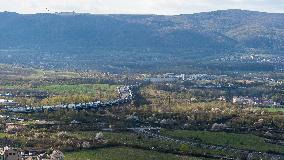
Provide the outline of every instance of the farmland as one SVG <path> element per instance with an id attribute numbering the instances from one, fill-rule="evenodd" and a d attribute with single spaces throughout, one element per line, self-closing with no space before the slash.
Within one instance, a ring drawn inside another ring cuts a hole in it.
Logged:
<path id="1" fill-rule="evenodd" d="M 250 134 L 240 134 L 221 132 L 199 131 L 177 130 L 173 131 L 163 130 L 162 134 L 177 138 L 184 139 L 199 141 L 203 143 L 217 145 L 225 146 L 229 146 L 235 148 L 253 150 L 261 152 L 267 152 L 271 151 L 278 152 L 284 154 L 284 146 L 272 144 L 265 142 L 265 138 L 260 137 Z"/>
<path id="2" fill-rule="evenodd" d="M 213 75 L 187 75 L 193 80 L 182 80 L 178 77 L 176 81 L 156 83 L 143 80 L 144 74 L 138 74 L 131 77 L 115 74 L 91 72 L 50 71 L 27 68 L 2 66 L 2 79 L 0 79 L 0 89 L 2 101 L 1 110 L 0 141 L 11 146 L 41 150 L 57 149 L 63 152 L 67 160 L 79 159 L 126 159 L 130 157 L 137 160 L 142 159 L 208 159 L 244 158 L 252 156 L 256 159 L 281 159 L 284 154 L 283 141 L 283 113 L 281 108 L 283 86 L 281 81 L 266 82 L 265 77 L 262 82 L 242 81 L 233 76 Z M 241 99 L 256 100 L 249 104 L 239 104 L 231 101 L 236 94 Z M 263 103 L 258 107 L 256 103 Z"/>
<path id="3" fill-rule="evenodd" d="M 50 93 L 62 95 L 83 94 L 88 94 L 92 95 L 102 93 L 102 92 L 110 94 L 116 91 L 116 89 L 118 86 L 118 85 L 100 84 L 79 84 L 77 85 L 55 85 L 43 86 L 37 87 L 37 89 L 42 91 L 46 91 Z"/>
<path id="4" fill-rule="evenodd" d="M 185 156 L 179 156 L 172 154 L 165 154 L 153 151 L 147 151 L 139 149 L 136 149 L 124 147 L 116 147 L 112 148 L 100 149 L 95 150 L 91 150 L 75 152 L 66 153 L 65 155 L 65 159 L 68 160 L 119 160 L 123 160 L 127 159 L 132 160 L 146 160 L 144 159 L 151 160 L 202 160 L 202 158 L 189 157 Z"/>

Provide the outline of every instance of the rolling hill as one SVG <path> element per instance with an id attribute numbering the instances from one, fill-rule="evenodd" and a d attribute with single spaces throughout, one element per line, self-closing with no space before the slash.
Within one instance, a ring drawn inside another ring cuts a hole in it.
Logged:
<path id="1" fill-rule="evenodd" d="M 199 58 L 214 58 L 236 53 L 244 53 L 251 51 L 265 53 L 275 55 L 283 55 L 284 49 L 284 14 L 270 13 L 240 10 L 223 10 L 221 11 L 208 12 L 184 15 L 167 16 L 157 15 L 101 15 L 69 13 L 41 14 L 20 14 L 8 12 L 4 12 L 0 13 L 0 37 L 1 41 L 0 46 L 1 56 L 8 55 L 13 57 L 16 49 L 21 56 L 30 56 L 32 60 L 33 54 L 39 57 L 33 62 L 54 63 L 51 57 L 58 56 L 73 58 L 84 59 L 83 57 L 94 57 L 98 58 L 102 57 L 102 61 L 96 62 L 98 69 L 99 63 L 103 66 L 109 65 L 108 59 L 118 59 L 126 63 L 120 65 L 127 68 L 131 67 L 129 63 L 137 63 L 142 67 L 146 65 L 165 63 L 170 59 L 180 64 L 191 64 L 190 59 Z M 22 60 L 10 61 L 16 63 L 21 63 Z M 158 61 L 152 60 L 156 58 L 161 59 Z M 41 62 L 48 58 L 48 62 Z M 28 53 L 22 50 L 30 50 Z M 45 58 L 40 59 L 41 55 Z"/>

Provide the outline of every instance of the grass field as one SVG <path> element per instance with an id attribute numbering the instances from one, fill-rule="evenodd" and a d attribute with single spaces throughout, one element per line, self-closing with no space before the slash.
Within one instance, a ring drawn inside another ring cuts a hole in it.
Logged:
<path id="1" fill-rule="evenodd" d="M 170 146 L 174 148 L 179 148 L 179 145 L 174 143 L 168 142 L 163 142 L 159 140 L 155 139 L 149 139 L 141 137 L 136 134 L 131 133 L 127 132 L 121 132 L 117 133 L 109 132 L 103 132 L 104 137 L 109 141 L 113 143 L 120 144 L 130 145 L 134 145 L 147 148 L 155 147 L 156 148 L 160 147 L 168 149 L 170 149 Z M 80 139 L 93 139 L 94 136 L 95 138 L 96 132 L 90 132 L 86 131 L 88 132 L 79 132 L 73 133 L 74 136 Z"/>
<path id="2" fill-rule="evenodd" d="M 9 136 L 9 134 L 1 132 L 0 133 L 0 138 L 10 137 Z"/>
<path id="3" fill-rule="evenodd" d="M 64 103 L 74 103 L 89 102 L 97 100 L 106 101 L 110 99 L 116 99 L 119 95 L 117 91 L 117 87 L 120 85 L 100 84 L 86 84 L 64 85 L 60 84 L 46 85 L 41 85 L 32 87 L 27 84 L 28 85 L 0 85 L 0 90 L 4 90 L 4 94 L 6 89 L 13 89 L 15 90 L 11 93 L 18 91 L 14 89 L 16 89 L 33 92 L 40 91 L 48 92 L 51 96 L 47 98 L 43 99 L 33 99 L 33 97 L 29 98 L 30 97 L 22 97 L 14 99 L 16 101 L 22 105 L 42 106 L 43 105 L 54 105 Z"/>
<path id="4" fill-rule="evenodd" d="M 78 73 L 74 72 L 60 71 L 46 70 L 38 69 L 23 67 L 18 67 L 10 65 L 4 64 L 0 64 L 0 77 L 6 79 L 11 79 L 15 80 L 16 79 L 27 80 L 31 80 L 45 78 L 50 78 L 54 79 L 59 78 L 77 78 L 81 76 Z"/>
<path id="5" fill-rule="evenodd" d="M 101 84 L 80 84 L 76 85 L 55 85 L 41 86 L 36 89 L 38 89 L 43 91 L 47 91 L 51 93 L 64 95 L 77 94 L 95 94 L 100 92 L 107 93 L 111 93 L 115 92 L 116 94 L 116 88 L 118 87 L 117 85 Z"/>
<path id="6" fill-rule="evenodd" d="M 166 151 L 180 151 L 181 144 L 171 141 L 164 141 L 154 138 L 147 138 L 133 133 L 125 132 L 116 132 L 118 133 L 110 132 L 104 132 L 103 134 L 106 139 L 111 143 L 130 146 L 137 146 L 148 149 L 153 148 Z M 222 155 L 228 155 L 235 156 L 234 153 L 220 151 L 218 150 L 212 150 L 214 149 L 209 150 L 197 147 L 191 146 L 189 146 L 189 153 L 199 154 L 201 155 L 207 153 L 207 154 Z M 93 139 L 94 136 L 95 138 L 96 132 L 91 132 L 85 131 L 87 132 L 78 132 L 72 133 L 73 135 L 74 136 L 80 139 Z"/>
<path id="7" fill-rule="evenodd" d="M 198 131 L 177 130 L 173 131 L 164 130 L 163 129 L 162 134 L 167 135 L 173 137 L 184 139 L 194 139 L 199 140 L 203 143 L 210 144 L 226 146 L 229 146 L 237 148 L 253 150 L 264 152 L 272 151 L 277 152 L 284 154 L 284 146 L 277 145 L 268 143 L 265 142 L 265 139 L 251 134 L 240 134 L 230 133 L 220 132 Z"/>
<path id="8" fill-rule="evenodd" d="M 122 147 L 116 147 L 114 148 L 107 148 L 103 149 L 91 150 L 75 152 L 65 153 L 65 160 L 199 160 L 199 158 L 191 157 L 183 157 L 171 154 L 166 154 L 153 151 L 148 151 L 137 149 Z"/>
<path id="9" fill-rule="evenodd" d="M 284 112 L 284 108 L 260 108 L 269 112 Z"/>

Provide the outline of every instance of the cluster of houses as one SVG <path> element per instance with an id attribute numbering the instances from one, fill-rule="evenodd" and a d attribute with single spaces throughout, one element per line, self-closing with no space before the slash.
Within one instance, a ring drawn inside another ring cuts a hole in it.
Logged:
<path id="1" fill-rule="evenodd" d="M 190 81 L 195 80 L 213 80 L 225 78 L 228 76 L 226 75 L 219 75 L 201 74 L 191 74 L 187 75 L 183 74 L 167 73 L 159 75 L 151 75 L 147 78 L 144 80 L 149 81 L 154 83 L 167 82 L 172 82 L 180 80 L 184 81 L 186 80 Z"/>
<path id="2" fill-rule="evenodd" d="M 179 80 L 185 80 L 185 74 L 179 74 L 169 73 L 165 73 L 165 74 L 153 76 L 150 77 L 145 79 L 145 81 L 148 81 L 154 83 L 169 82 L 171 82 Z"/>
<path id="3" fill-rule="evenodd" d="M 31 90 L 21 89 L 1 89 L 0 92 L 0 96 L 3 97 L 7 98 L 24 97 L 30 97 L 43 98 L 41 99 L 48 97 L 48 92 L 44 91 Z"/>
<path id="4" fill-rule="evenodd" d="M 14 106 L 18 104 L 12 100 L 2 99 L 0 99 L 0 105 L 7 106 Z"/>
<path id="5" fill-rule="evenodd" d="M 13 97 L 14 95 L 10 93 L 0 93 L 0 96 L 3 97 Z"/>
<path id="6" fill-rule="evenodd" d="M 228 76 L 226 75 L 218 75 L 204 74 L 191 74 L 187 76 L 187 80 L 213 80 L 218 79 L 225 78 Z"/>
<path id="7" fill-rule="evenodd" d="M 2 108 L 2 110 L 5 110 L 9 112 L 20 113 L 35 113 L 44 112 L 44 110 L 53 111 L 55 111 L 61 109 L 72 109 L 76 110 L 91 109 L 108 108 L 107 107 L 117 106 L 131 102 L 131 101 L 133 98 L 133 91 L 132 91 L 134 87 L 138 87 L 136 85 L 132 85 L 130 86 L 123 86 L 119 88 L 118 89 L 118 93 L 119 91 L 120 98 L 114 100 L 110 100 L 106 102 L 103 102 L 99 101 L 86 103 L 70 104 L 66 104 L 50 106 L 34 107 L 10 107 Z"/>
<path id="8" fill-rule="evenodd" d="M 281 106 L 281 104 L 273 101 L 274 100 L 268 99 L 262 99 L 255 97 L 248 97 L 238 96 L 234 96 L 233 99 L 233 103 L 237 104 L 248 105 L 254 105 L 269 106 Z"/>
<path id="9" fill-rule="evenodd" d="M 64 160 L 64 155 L 61 151 L 57 150 L 53 150 L 51 154 L 47 154 L 46 152 L 42 151 L 31 150 L 27 150 L 15 148 L 7 147 L 7 146 L 3 148 L 0 148 L 0 160 Z"/>

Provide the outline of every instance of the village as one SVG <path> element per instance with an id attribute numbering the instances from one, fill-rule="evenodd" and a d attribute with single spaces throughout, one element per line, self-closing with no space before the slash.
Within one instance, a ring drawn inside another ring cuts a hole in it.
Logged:
<path id="1" fill-rule="evenodd" d="M 11 148 L 6 146 L 6 147 L 0 149 L 0 159 L 3 160 L 64 160 L 64 155 L 61 151 L 55 150 L 51 151 L 51 154 L 43 153 L 42 152 L 44 151 L 29 150 L 25 150 L 17 148 Z"/>
<path id="2" fill-rule="evenodd" d="M 60 159 L 73 160 L 76 154 L 85 154 L 87 157 L 89 152 L 97 152 L 101 150 L 115 150 L 123 148 L 129 150 L 139 149 L 145 151 L 162 153 L 167 152 L 174 154 L 214 159 L 235 159 L 241 155 L 245 157 L 263 157 L 281 159 L 283 155 L 282 148 L 283 139 L 281 137 L 283 125 L 281 117 L 283 105 L 282 92 L 283 80 L 277 76 L 267 79 L 265 75 L 257 77 L 251 74 L 239 76 L 234 75 L 166 73 L 156 74 L 134 74 L 129 77 L 122 74 L 100 73 L 79 73 L 64 73 L 63 74 L 69 75 L 60 79 L 51 77 L 40 79 L 31 79 L 27 81 L 0 81 L 0 107 L 0 139 L 2 146 L 2 156 L 4 160 L 25 159 L 35 159 L 39 160 L 50 159 Z M 257 137 L 257 140 L 252 143 L 241 141 L 246 147 L 230 141 L 230 139 L 237 139 L 242 136 Z M 220 141 L 209 141 L 205 138 L 217 136 Z M 254 143 L 261 143 L 265 148 L 255 147 Z M 275 147 L 275 152 L 270 152 L 270 147 Z M 183 135 L 188 135 L 190 139 L 183 137 Z M 224 144 L 230 142 L 230 146 Z"/>

